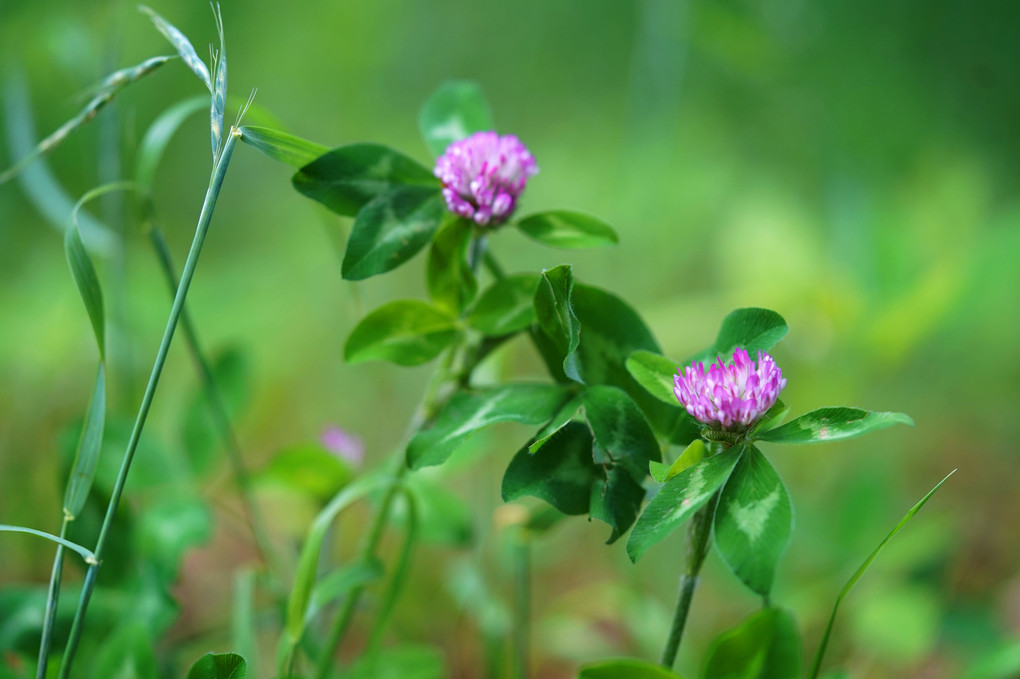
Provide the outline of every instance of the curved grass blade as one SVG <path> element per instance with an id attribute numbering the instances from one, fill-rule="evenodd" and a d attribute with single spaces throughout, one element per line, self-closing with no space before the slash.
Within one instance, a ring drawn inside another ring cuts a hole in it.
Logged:
<path id="1" fill-rule="evenodd" d="M 237 573 L 234 579 L 231 628 L 232 634 L 232 647 L 236 649 L 240 655 L 246 659 L 248 664 L 248 669 L 254 677 L 258 677 L 259 655 L 258 651 L 255 602 L 256 590 L 256 574 L 252 569 L 246 568 Z"/>
<path id="2" fill-rule="evenodd" d="M 0 532 L 10 532 L 31 534 L 51 541 L 69 549 L 77 553 L 89 564 L 96 563 L 95 553 L 83 546 L 52 534 L 30 528 L 4 524 L 0 524 Z"/>
<path id="3" fill-rule="evenodd" d="M 184 122 L 192 115 L 206 107 L 208 101 L 203 94 L 180 101 L 163 111 L 150 125 L 146 131 L 139 146 L 138 155 L 135 171 L 135 182 L 147 192 L 153 186 L 156 170 L 171 139 Z"/>
<path id="4" fill-rule="evenodd" d="M 280 655 L 284 663 L 280 669 L 281 674 L 285 674 L 291 658 L 304 632 L 307 612 L 310 604 L 316 579 L 321 548 L 327 532 L 338 515 L 351 504 L 380 488 L 397 482 L 390 477 L 383 475 L 368 475 L 355 481 L 340 491 L 315 519 L 304 542 L 299 559 L 293 585 L 288 603 L 284 638 L 280 641 L 285 645 L 286 651 Z"/>
<path id="5" fill-rule="evenodd" d="M 239 129 L 242 141 L 272 158 L 288 165 L 299 168 L 303 167 L 329 151 L 327 146 L 312 142 L 287 133 L 265 127 L 253 126 L 244 126 Z"/>
<path id="6" fill-rule="evenodd" d="M 214 89 L 208 68 L 200 59 L 192 44 L 182 32 L 149 7 L 140 4 L 139 10 L 149 15 L 155 26 L 177 50 L 181 57 L 188 66 L 204 83 L 211 93 Z"/>
<path id="7" fill-rule="evenodd" d="M 854 573 L 841 590 L 837 598 L 821 641 L 813 662 L 809 679 L 817 679 L 839 606 L 848 593 L 863 575 L 885 546 L 913 517 L 940 488 L 957 470 L 954 469 L 928 492 L 921 500 L 910 509 L 904 517 Z"/>
<path id="8" fill-rule="evenodd" d="M 219 3 L 214 3 L 213 8 L 214 18 L 219 39 L 219 48 L 213 60 L 215 76 L 213 82 L 210 116 L 212 154 L 215 161 L 222 145 L 223 125 L 226 101 L 227 81 L 227 61 L 223 23 Z"/>
<path id="9" fill-rule="evenodd" d="M 7 182 L 40 156 L 48 153 L 64 141 L 74 132 L 92 120 L 102 108 L 112 101 L 119 90 L 146 75 L 174 57 L 168 56 L 161 56 L 151 58 L 135 66 L 120 70 L 107 77 L 99 87 L 101 91 L 89 101 L 81 111 L 40 142 L 9 169 L 0 174 L 0 185 Z"/>
<path id="10" fill-rule="evenodd" d="M 76 519 L 84 506 L 92 486 L 102 446 L 104 432 L 106 405 L 105 382 L 105 368 L 102 361 L 99 366 L 94 388 L 86 417 L 86 422 L 80 438 L 72 470 L 65 493 L 63 512 L 67 522 Z"/>

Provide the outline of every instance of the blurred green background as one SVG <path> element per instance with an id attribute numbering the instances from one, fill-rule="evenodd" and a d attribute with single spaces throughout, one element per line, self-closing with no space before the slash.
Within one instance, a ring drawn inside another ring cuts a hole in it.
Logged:
<path id="1" fill-rule="evenodd" d="M 1020 386 L 1020 74 L 1019 5 L 1005 0 L 832 0 L 704 0 L 289 3 L 223 1 L 232 95 L 258 88 L 257 103 L 295 134 L 331 146 L 357 141 L 379 141 L 431 163 L 417 130 L 418 105 L 446 78 L 473 78 L 487 91 L 500 131 L 516 133 L 534 153 L 542 172 L 530 183 L 522 210 L 568 207 L 599 215 L 618 228 L 622 244 L 606 251 L 552 251 L 505 232 L 491 244 L 511 271 L 530 271 L 570 262 L 578 279 L 613 290 L 642 312 L 668 356 L 683 357 L 710 343 L 724 314 L 739 306 L 767 306 L 785 315 L 792 332 L 774 352 L 790 383 L 783 397 L 796 414 L 826 404 L 908 412 L 918 424 L 851 442 L 765 451 L 785 479 L 796 506 L 796 531 L 781 567 L 774 600 L 795 610 L 810 654 L 841 584 L 912 504 L 951 469 L 960 470 L 879 560 L 844 605 L 827 664 L 856 677 L 1014 677 L 1020 670 L 1020 503 L 1017 499 Z M 429 371 L 381 364 L 345 366 L 340 348 L 360 314 L 396 297 L 423 297 L 423 256 L 391 275 L 352 285 L 339 278 L 346 224 L 290 189 L 288 169 L 242 145 L 236 150 L 188 304 L 210 353 L 240 358 L 236 425 L 252 467 L 336 424 L 365 439 L 367 468 L 380 464 L 400 438 Z M 94 341 L 63 256 L 60 235 L 16 181 L 0 186 L 0 522 L 58 530 L 64 453 L 87 403 L 95 362 Z M 680 534 L 631 566 L 620 544 L 605 548 L 606 527 L 574 519 L 534 544 L 535 677 L 569 677 L 580 662 L 619 654 L 655 659 L 664 641 L 684 547 Z M 479 437 L 469 454 L 431 477 L 466 503 L 476 535 L 470 545 L 422 547 L 391 637 L 440 646 L 453 677 L 482 677 L 483 627 L 498 632 L 509 594 L 500 475 L 528 432 L 510 426 Z M 82 93 L 111 71 L 172 50 L 131 2 L 0 2 L 0 55 L 8 84 L 23 74 L 40 137 L 78 111 Z M 228 648 L 234 569 L 255 563 L 220 454 L 198 480 L 200 520 L 177 572 L 163 575 L 178 606 L 153 646 L 162 671 L 171 676 L 203 652 Z M 92 214 L 124 234 L 99 261 L 110 318 L 110 419 L 133 417 L 170 304 L 148 242 L 132 229 L 130 198 L 114 198 L 91 205 Z M 98 184 L 132 175 L 138 139 L 162 109 L 205 90 L 181 62 L 173 62 L 118 95 L 116 103 L 44 161 L 72 200 Z M 182 342 L 177 339 L 142 442 L 176 472 L 156 469 L 128 481 L 139 551 L 175 531 L 145 514 L 175 494 L 173 483 L 198 472 L 183 426 L 198 384 Z M 209 175 L 208 122 L 199 113 L 177 135 L 157 175 L 156 204 L 173 250 L 183 262 Z M 713 555 L 706 566 L 678 668 L 694 675 L 709 641 L 758 606 Z M 0 585 L 23 590 L 46 583 L 52 556 L 50 544 L 7 534 L 0 541 Z M 297 544 L 318 501 L 268 486 L 260 491 L 281 544 Z M 153 7 L 189 35 L 202 56 L 216 31 L 206 2 L 164 2 Z M 516 341 L 484 368 L 492 378 L 543 376 L 528 344 Z M 0 665 L 21 647 L 10 618 L 0 621 Z M 0 166 L 9 166 L 18 135 L 4 132 Z M 337 538 L 341 553 L 360 533 L 354 521 Z M 110 567 L 99 580 L 113 590 L 127 576 Z M 271 660 L 276 637 L 265 635 L 262 657 Z M 76 564 L 68 567 L 71 586 L 82 576 Z M 11 130 L 9 106 L 0 121 Z"/>

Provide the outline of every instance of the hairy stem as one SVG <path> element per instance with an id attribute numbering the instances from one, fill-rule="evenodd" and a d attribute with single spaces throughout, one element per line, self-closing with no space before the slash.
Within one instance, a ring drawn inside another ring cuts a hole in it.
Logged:
<path id="1" fill-rule="evenodd" d="M 697 583 L 700 570 L 708 551 L 713 520 L 719 497 L 719 491 L 694 515 L 688 529 L 688 546 L 685 570 L 680 579 L 678 600 L 672 624 L 661 662 L 664 667 L 671 669 L 674 665 Z"/>
<path id="2" fill-rule="evenodd" d="M 59 679 L 67 679 L 82 635 L 84 620 L 103 556 L 135 452 L 161 375 L 178 322 L 183 312 L 184 305 L 232 153 L 236 138 L 236 130 L 232 129 L 217 160 L 202 207 L 193 241 L 176 292 L 167 323 L 118 474 L 94 552 L 96 562 L 91 564 L 86 574 L 59 674 Z"/>

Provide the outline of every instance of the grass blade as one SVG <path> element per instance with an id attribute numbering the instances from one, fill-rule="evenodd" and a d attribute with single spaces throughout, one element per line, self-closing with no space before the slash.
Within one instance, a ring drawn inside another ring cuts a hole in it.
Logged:
<path id="1" fill-rule="evenodd" d="M 86 416 L 86 423 L 80 438 L 70 478 L 66 489 L 63 509 L 66 521 L 73 521 L 82 510 L 92 486 L 101 450 L 104 431 L 106 405 L 105 372 L 104 364 L 100 362 L 92 396 Z"/>
<path id="2" fill-rule="evenodd" d="M 303 167 L 329 151 L 329 147 L 300 138 L 290 134 L 265 127 L 253 126 L 245 126 L 240 128 L 241 137 L 242 141 L 272 158 L 288 165 L 299 168 Z"/>
<path id="3" fill-rule="evenodd" d="M 910 509 L 904 517 L 854 573 L 844 586 L 837 597 L 829 620 L 813 662 L 812 669 L 809 675 L 810 679 L 817 679 L 821 664 L 832 630 L 837 612 L 842 601 L 886 545 L 913 517 L 945 482 L 957 471 L 954 469 L 925 495 L 921 500 Z"/>
<path id="4" fill-rule="evenodd" d="M 0 532 L 10 532 L 31 534 L 51 541 L 70 549 L 82 556 L 86 563 L 91 564 L 95 562 L 96 558 L 92 551 L 83 546 L 52 534 L 30 528 L 4 524 L 0 524 Z"/>
<path id="5" fill-rule="evenodd" d="M 71 134 L 92 120 L 100 110 L 113 100 L 117 93 L 127 85 L 146 75 L 174 57 L 168 56 L 160 56 L 151 58 L 135 66 L 120 70 L 107 77 L 99 86 L 99 93 L 94 96 L 76 116 L 66 122 L 40 142 L 9 169 L 0 174 L 0 186 L 18 174 L 39 157 L 49 152 L 66 140 Z"/>
<path id="6" fill-rule="evenodd" d="M 155 26 L 177 50 L 181 57 L 188 66 L 204 83 L 210 92 L 214 91 L 208 68 L 200 59 L 192 44 L 182 32 L 150 8 L 143 5 L 138 9 L 149 15 Z"/>
<path id="7" fill-rule="evenodd" d="M 25 166 L 17 178 L 27 198 L 52 227 L 63 234 L 75 203 L 52 174 L 43 160 Z M 3 100 L 5 135 L 13 157 L 26 156 L 33 152 L 36 136 L 27 86 L 22 73 L 14 70 L 6 80 Z M 82 236 L 89 250 L 93 252 L 108 253 L 114 249 L 115 237 L 111 229 L 87 213 L 78 214 Z"/>

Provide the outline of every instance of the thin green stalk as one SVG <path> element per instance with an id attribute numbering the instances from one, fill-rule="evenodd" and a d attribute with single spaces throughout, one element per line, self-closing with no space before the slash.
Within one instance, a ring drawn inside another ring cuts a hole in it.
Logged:
<path id="1" fill-rule="evenodd" d="M 58 544 L 53 564 L 47 598 L 37 666 L 37 679 L 45 679 L 48 664 L 49 654 L 52 643 L 52 634 L 58 607 L 64 555 L 64 546 Z M 66 514 L 63 519 L 59 536 L 62 540 L 66 538 L 66 533 L 70 520 Z"/>
<path id="2" fill-rule="evenodd" d="M 217 160 L 202 207 L 192 245 L 183 270 L 164 333 L 115 484 L 94 552 L 96 562 L 91 564 L 86 574 L 77 610 L 72 625 L 68 642 L 60 670 L 59 679 L 67 679 L 81 638 L 85 614 L 94 588 L 99 568 L 132 461 L 152 402 L 187 295 L 223 182 L 237 136 L 236 129 L 232 128 L 220 155 Z"/>
<path id="3" fill-rule="evenodd" d="M 662 657 L 661 664 L 668 669 L 673 669 L 685 626 L 700 570 L 708 551 L 713 520 L 720 493 L 718 492 L 694 515 L 688 529 L 688 544 L 686 566 L 680 580 L 678 601 L 668 639 Z"/>
<path id="4" fill-rule="evenodd" d="M 514 596 L 515 601 L 512 636 L 514 663 L 514 679 L 527 679 L 529 671 L 531 577 L 530 546 L 523 526 L 514 529 L 513 542 Z"/>
<path id="5" fill-rule="evenodd" d="M 195 366 L 201 380 L 211 411 L 230 462 L 241 500 L 246 520 L 261 558 L 271 572 L 280 573 L 280 565 L 272 549 L 264 519 L 254 499 L 250 474 L 244 460 L 236 434 L 231 422 L 229 410 L 199 340 L 190 315 L 185 307 L 181 314 L 180 323 Z M 171 292 L 177 292 L 178 281 L 170 250 L 160 229 L 154 226 L 149 231 L 151 242 L 154 248 Z"/>
<path id="6" fill-rule="evenodd" d="M 433 375 L 420 405 L 410 423 L 395 457 L 394 482 L 387 491 L 371 526 L 367 540 L 358 558 L 364 561 L 374 558 L 389 516 L 392 504 L 401 485 L 399 481 L 407 471 L 405 455 L 406 444 L 416 432 L 431 421 L 442 404 L 451 397 L 456 390 L 449 388 L 451 382 L 455 385 L 459 382 L 453 370 L 462 343 L 447 349 L 442 362 Z M 318 661 L 315 679 L 328 679 L 333 658 L 345 636 L 364 590 L 364 585 L 359 585 L 350 591 L 339 614 L 335 620 Z M 488 250 L 484 248 L 484 240 L 479 239 L 472 244 L 470 263 L 474 269 L 480 264 Z M 459 369 L 470 371 L 474 366 L 463 366 Z M 479 240 L 483 243 L 479 248 L 476 244 Z"/>
<path id="7" fill-rule="evenodd" d="M 377 653 L 383 637 L 409 573 L 412 553 L 417 536 L 418 521 L 414 498 L 405 486 L 397 484 L 393 487 L 402 490 L 407 508 L 407 512 L 404 542 L 386 592 L 383 598 L 379 614 L 370 636 L 369 653 L 373 655 Z"/>

